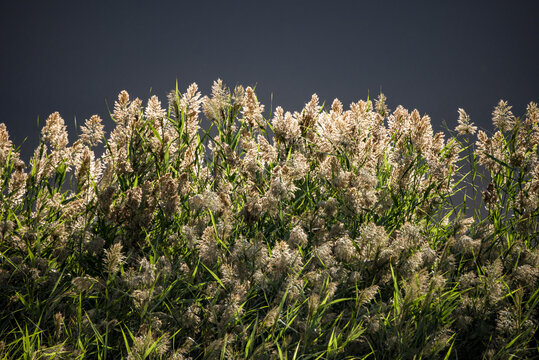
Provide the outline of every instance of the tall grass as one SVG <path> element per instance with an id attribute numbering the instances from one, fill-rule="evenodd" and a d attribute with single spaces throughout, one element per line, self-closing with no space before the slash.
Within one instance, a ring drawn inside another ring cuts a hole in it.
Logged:
<path id="1" fill-rule="evenodd" d="M 167 110 L 154 95 L 144 107 L 140 99 L 131 100 L 127 92 L 121 91 L 112 116 L 116 128 L 107 136 L 98 115 L 87 120 L 76 141 L 70 145 L 64 122 L 58 113 L 50 115 L 42 132 L 42 141 L 27 165 L 10 142 L 5 125 L 0 123 L 0 357 L 4 359 L 490 359 L 538 357 L 539 295 L 539 219 L 538 108 L 531 102 L 523 119 L 515 118 L 506 102 L 500 102 L 493 113 L 496 134 L 478 133 L 464 110 L 459 110 L 459 125 L 451 138 L 433 132 L 429 117 L 400 107 L 390 112 L 382 95 L 375 101 L 358 101 L 345 111 L 337 99 L 325 110 L 315 94 L 301 112 L 289 113 L 278 107 L 266 118 L 252 88 L 228 88 L 219 80 L 214 83 L 211 96 L 202 97 L 194 83 L 183 94 L 177 89 L 169 94 Z M 199 127 L 202 115 L 209 121 L 209 129 Z M 482 176 L 487 187 L 477 185 Z M 466 200 L 455 204 L 458 195 Z"/>

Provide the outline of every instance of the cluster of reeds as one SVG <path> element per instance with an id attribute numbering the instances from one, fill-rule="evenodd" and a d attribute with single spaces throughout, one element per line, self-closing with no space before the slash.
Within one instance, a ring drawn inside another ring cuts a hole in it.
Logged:
<path id="1" fill-rule="evenodd" d="M 42 141 L 26 165 L 11 142 L 4 124 L 0 124 L 0 358 L 7 359 L 370 359 L 482 359 L 530 358 L 538 355 L 539 297 L 539 169 L 537 145 L 539 141 L 539 109 L 531 102 L 522 120 L 513 116 L 507 103 L 501 101 L 493 113 L 495 135 L 478 132 L 462 109 L 455 136 L 446 140 L 443 133 L 434 133 L 428 116 L 399 107 L 390 112 L 382 93 L 377 100 L 352 103 L 347 111 L 337 99 L 326 111 L 315 94 L 301 112 L 289 113 L 278 107 L 267 117 L 252 88 L 227 89 L 219 79 L 213 85 L 211 97 L 202 97 L 194 83 L 183 94 L 177 89 L 169 94 L 167 110 L 154 95 L 145 106 L 122 90 L 111 114 L 116 128 L 106 137 L 101 118 L 93 115 L 82 127 L 77 140 L 70 145 L 63 118 L 57 113 L 50 115 L 41 134 Z M 203 115 L 208 121 L 209 129 L 200 128 Z M 479 178 L 486 180 L 487 186 L 476 185 Z M 466 201 L 453 203 L 459 193 Z"/>

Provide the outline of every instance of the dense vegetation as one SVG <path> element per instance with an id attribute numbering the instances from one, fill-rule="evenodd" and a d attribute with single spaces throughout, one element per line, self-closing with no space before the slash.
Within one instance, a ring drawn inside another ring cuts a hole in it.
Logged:
<path id="1" fill-rule="evenodd" d="M 9 139 L 5 124 L 0 126 L 0 359 L 59 359 L 483 359 L 532 358 L 538 356 L 539 296 L 539 162 L 539 109 L 531 102 L 522 118 L 516 118 L 502 100 L 492 114 L 496 132 L 490 136 L 474 127 L 465 111 L 459 108 L 458 125 L 450 138 L 433 132 L 429 117 L 400 107 L 390 112 L 382 93 L 376 101 L 358 101 L 345 111 L 337 99 L 326 111 L 315 94 L 301 112 L 289 113 L 278 107 L 266 118 L 252 88 L 229 89 L 216 80 L 210 97 L 202 97 L 194 83 L 183 94 L 177 89 L 170 93 L 166 110 L 154 95 L 145 106 L 122 90 L 112 115 L 116 128 L 107 136 L 98 115 L 86 120 L 75 143 L 70 144 L 63 119 L 56 112 L 48 118 L 31 161 L 25 165 Z M 202 115 L 211 127 L 200 129 Z"/>

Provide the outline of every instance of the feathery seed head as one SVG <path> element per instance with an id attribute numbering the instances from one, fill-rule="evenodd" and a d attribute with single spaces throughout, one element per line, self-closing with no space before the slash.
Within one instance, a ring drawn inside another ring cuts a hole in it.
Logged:
<path id="1" fill-rule="evenodd" d="M 508 105 L 507 101 L 500 100 L 498 104 L 495 108 L 492 114 L 492 119 L 494 126 L 502 132 L 509 130 L 513 127 L 514 123 L 514 114 L 509 110 L 513 107 Z"/>
<path id="2" fill-rule="evenodd" d="M 375 109 L 377 113 L 383 117 L 387 117 L 389 115 L 390 111 L 386 103 L 387 99 L 385 95 L 381 92 L 378 97 L 375 101 Z"/>
<path id="3" fill-rule="evenodd" d="M 94 115 L 87 119 L 85 123 L 86 124 L 81 127 L 82 133 L 80 137 L 84 144 L 91 146 L 95 146 L 102 142 L 104 135 L 102 120 L 98 115 Z"/>
<path id="4" fill-rule="evenodd" d="M 275 110 L 274 116 L 272 120 L 272 124 L 276 140 L 279 142 L 283 142 L 286 144 L 290 144 L 294 143 L 298 140 L 301 135 L 301 129 L 297 119 L 289 112 L 284 113 L 282 107 L 278 106 Z"/>
<path id="5" fill-rule="evenodd" d="M 263 120 L 262 113 L 264 109 L 264 105 L 260 105 L 254 91 L 251 87 L 247 87 L 244 98 L 243 113 L 244 119 L 247 121 L 248 125 L 254 129 L 258 129 L 258 125 L 262 126 Z"/>
<path id="6" fill-rule="evenodd" d="M 161 124 L 160 124 L 162 120 L 166 117 L 167 111 L 161 107 L 161 103 L 156 95 L 153 95 L 148 101 L 147 106 L 145 110 L 145 117 L 152 121 L 154 127 L 156 127 L 158 131 Z"/>
<path id="7" fill-rule="evenodd" d="M 0 169 L 3 168 L 7 161 L 9 155 L 12 150 L 12 143 L 10 139 L 9 138 L 9 134 L 7 130 L 6 126 L 4 123 L 0 123 Z"/>
<path id="8" fill-rule="evenodd" d="M 125 90 L 123 90 L 119 93 L 118 98 L 118 102 L 120 106 L 127 106 L 129 102 L 129 95 L 127 91 Z"/>
<path id="9" fill-rule="evenodd" d="M 109 274 L 113 274 L 117 272 L 124 261 L 125 257 L 122 252 L 122 246 L 119 242 L 112 245 L 109 249 L 105 250 L 104 264 Z"/>
<path id="10" fill-rule="evenodd" d="M 290 232 L 289 241 L 290 245 L 294 248 L 301 247 L 305 246 L 307 244 L 308 240 L 307 234 L 306 234 L 301 226 L 297 225 Z"/>
<path id="11" fill-rule="evenodd" d="M 63 119 L 58 112 L 54 112 L 54 113 L 50 115 L 46 121 L 46 125 L 42 130 L 42 138 L 45 143 L 52 149 L 61 151 L 67 146 L 68 142 L 68 136 L 65 124 Z"/>
<path id="12" fill-rule="evenodd" d="M 460 108 L 458 110 L 459 115 L 458 122 L 459 124 L 455 129 L 459 134 L 464 135 L 470 134 L 471 135 L 475 134 L 477 127 L 472 125 L 474 124 L 470 122 L 470 118 L 468 114 L 466 113 L 464 109 Z"/>

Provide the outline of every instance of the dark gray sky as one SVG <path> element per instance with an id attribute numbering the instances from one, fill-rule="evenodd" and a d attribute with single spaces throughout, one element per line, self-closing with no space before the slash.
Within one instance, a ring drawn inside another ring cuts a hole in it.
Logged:
<path id="1" fill-rule="evenodd" d="M 22 153 L 28 157 L 37 143 L 40 129 L 50 113 L 58 110 L 72 130 L 74 116 L 79 124 L 94 114 L 99 114 L 111 126 L 105 101 L 112 108 L 119 91 L 125 89 L 133 96 L 146 100 L 151 90 L 166 106 L 166 93 L 174 87 L 177 78 L 182 91 L 195 81 L 206 95 L 213 81 L 220 77 L 228 85 L 257 85 L 258 98 L 269 110 L 271 93 L 274 97 L 273 106 L 280 105 L 286 110 L 300 110 L 314 92 L 329 104 L 337 96 L 346 107 L 353 101 L 377 95 L 381 88 L 388 98 L 392 109 L 398 104 L 430 115 L 435 127 L 440 130 L 443 120 L 453 129 L 456 124 L 458 106 L 466 109 L 476 124 L 489 128 L 493 106 L 502 98 L 510 102 L 516 115 L 522 114 L 530 101 L 539 102 L 539 1 L 534 1 L 262 1 L 52 1 L 2 1 L 0 7 L 0 36 L 2 47 L 0 59 L 0 122 L 6 123 L 12 139 L 18 146 L 27 137 Z"/>

